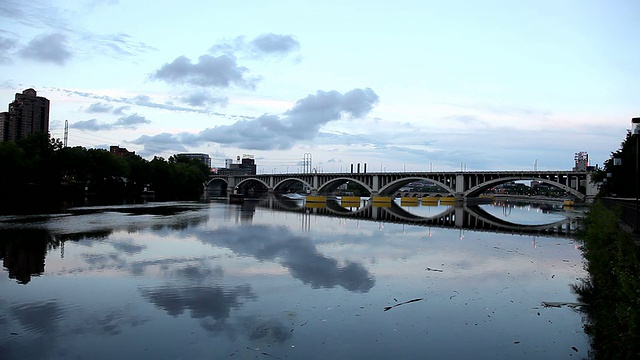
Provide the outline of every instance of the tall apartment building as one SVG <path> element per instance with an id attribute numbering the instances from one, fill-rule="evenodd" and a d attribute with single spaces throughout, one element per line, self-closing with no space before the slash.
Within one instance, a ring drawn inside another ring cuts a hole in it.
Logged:
<path id="1" fill-rule="evenodd" d="M 35 90 L 30 88 L 25 90 L 21 93 L 16 93 L 14 101 L 9 104 L 7 112 L 0 113 L 0 141 L 15 141 L 35 133 L 42 132 L 48 133 L 49 127 L 49 111 L 50 103 L 48 99 L 38 96 Z"/>
<path id="2" fill-rule="evenodd" d="M 209 155 L 208 154 L 200 153 L 180 153 L 179 156 L 183 156 L 187 157 L 191 159 L 196 159 L 203 162 L 208 168 L 211 168 L 211 159 Z"/>

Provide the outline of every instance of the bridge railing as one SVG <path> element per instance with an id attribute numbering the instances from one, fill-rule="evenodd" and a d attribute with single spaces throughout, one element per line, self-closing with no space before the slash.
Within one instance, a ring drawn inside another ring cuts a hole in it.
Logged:
<path id="1" fill-rule="evenodd" d="M 611 210 L 615 210 L 619 209 L 621 213 L 620 215 L 622 220 L 630 227 L 635 230 L 640 229 L 640 223 L 638 220 L 640 217 L 640 213 L 638 213 L 638 207 L 636 203 L 636 199 L 632 199 L 626 198 L 623 199 L 619 198 L 603 198 L 602 200 L 606 207 Z"/>

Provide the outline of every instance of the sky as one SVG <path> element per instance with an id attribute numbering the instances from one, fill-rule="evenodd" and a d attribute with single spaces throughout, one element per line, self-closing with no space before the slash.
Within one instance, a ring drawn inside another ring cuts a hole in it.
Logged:
<path id="1" fill-rule="evenodd" d="M 0 0 L 0 110 L 5 109 L 18 93 L 29 87 L 50 100 L 50 134 L 64 140 L 64 122 L 69 120 L 68 145 L 92 148 L 124 147 L 149 160 L 185 152 L 209 153 L 213 167 L 223 167 L 226 159 L 253 154 L 260 173 L 302 172 L 305 154 L 311 154 L 312 167 L 321 172 L 349 171 L 351 164 L 367 164 L 367 171 L 562 170 L 573 168 L 575 152 L 587 151 L 592 165 L 603 163 L 624 139 L 632 118 L 640 116 L 640 4 L 637 0 L 441 1 L 261 1 L 185 0 L 181 1 L 89 0 Z"/>

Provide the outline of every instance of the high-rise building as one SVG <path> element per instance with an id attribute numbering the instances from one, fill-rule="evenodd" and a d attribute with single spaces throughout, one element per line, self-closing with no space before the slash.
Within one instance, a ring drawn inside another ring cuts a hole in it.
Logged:
<path id="1" fill-rule="evenodd" d="M 200 153 L 181 153 L 176 155 L 181 156 L 187 157 L 191 159 L 195 159 L 201 161 L 209 168 L 211 168 L 211 159 L 209 155 L 208 154 Z"/>
<path id="2" fill-rule="evenodd" d="M 30 88 L 25 90 L 21 93 L 16 93 L 14 101 L 9 104 L 8 113 L 0 113 L 0 120 L 2 124 L 0 127 L 2 130 L 1 137 L 2 141 L 15 141 L 35 133 L 42 132 L 47 133 L 49 129 L 49 111 L 50 103 L 48 99 L 38 96 L 35 90 Z"/>
<path id="3" fill-rule="evenodd" d="M 8 112 L 0 112 L 0 142 L 5 141 L 5 140 L 8 136 L 8 126 L 9 116 Z"/>

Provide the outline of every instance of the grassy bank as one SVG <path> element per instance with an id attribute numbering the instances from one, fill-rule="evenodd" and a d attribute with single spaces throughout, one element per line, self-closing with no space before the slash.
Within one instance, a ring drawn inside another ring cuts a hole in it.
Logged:
<path id="1" fill-rule="evenodd" d="M 582 308 L 586 316 L 585 332 L 589 335 L 592 347 L 591 357 L 597 359 L 640 359 L 640 261 L 640 251 L 632 234 L 619 227 L 619 214 L 606 208 L 600 203 L 596 203 L 590 208 L 581 237 L 583 241 L 583 250 L 589 277 L 574 287 L 580 301 L 588 305 Z"/>

